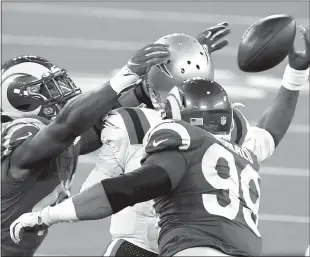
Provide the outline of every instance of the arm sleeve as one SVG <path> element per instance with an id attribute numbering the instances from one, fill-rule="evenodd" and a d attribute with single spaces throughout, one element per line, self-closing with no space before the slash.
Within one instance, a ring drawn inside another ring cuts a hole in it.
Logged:
<path id="1" fill-rule="evenodd" d="M 170 150 L 171 151 L 167 151 L 157 152 L 148 156 L 146 160 L 143 165 L 156 165 L 162 168 L 166 172 L 170 179 L 171 185 L 171 190 L 175 189 L 185 174 L 187 167 L 186 154 L 185 152 Z"/>
<path id="2" fill-rule="evenodd" d="M 43 219 L 46 224 L 53 224 L 59 222 L 102 219 L 116 213 L 129 206 L 132 206 L 138 203 L 147 201 L 170 193 L 184 175 L 186 170 L 186 162 L 183 156 L 178 152 L 172 151 L 170 152 L 163 152 L 154 154 L 147 159 L 142 167 L 133 172 L 120 176 L 103 180 L 86 189 L 70 199 L 53 207 L 46 208 L 48 214 Z"/>
<path id="3" fill-rule="evenodd" d="M 151 155 L 147 158 L 142 167 L 133 172 L 125 174 L 119 177 L 104 180 L 101 182 L 103 186 L 114 214 L 128 206 L 132 206 L 138 203 L 147 201 L 170 193 L 178 184 L 183 177 L 187 169 L 186 161 L 182 153 L 177 151 L 165 151 L 161 152 L 158 152 Z"/>

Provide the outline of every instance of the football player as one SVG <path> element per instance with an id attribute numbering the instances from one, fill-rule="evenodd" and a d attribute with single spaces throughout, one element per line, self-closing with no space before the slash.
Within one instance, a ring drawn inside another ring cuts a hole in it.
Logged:
<path id="1" fill-rule="evenodd" d="M 142 152 L 137 150 L 145 133 L 151 123 L 161 118 L 155 111 L 143 109 L 129 108 L 131 109 L 119 109 L 108 117 L 106 124 L 107 128 L 102 130 L 102 137 L 103 147 L 99 155 L 100 159 L 97 163 L 95 168 L 90 174 L 82 187 L 83 190 L 105 178 L 118 176 L 125 172 L 129 172 L 138 167 L 133 164 L 141 165 L 139 163 Z M 155 217 L 151 215 L 149 208 L 142 208 L 142 203 L 132 207 L 128 208 L 112 216 L 110 231 L 113 239 L 106 252 L 106 255 L 128 255 L 134 253 L 141 253 L 148 254 L 143 250 L 156 251 L 156 234 L 154 238 L 150 232 L 154 226 L 154 221 Z M 171 70 L 173 79 L 166 77 L 156 68 L 151 69 L 150 74 L 145 81 L 147 85 L 152 85 L 151 90 L 155 88 L 159 92 L 163 91 L 162 85 L 166 84 L 168 89 L 177 84 L 184 76 L 181 71 L 171 67 L 176 63 L 178 64 L 187 63 L 187 61 L 194 62 L 201 64 L 201 59 L 195 54 L 201 51 L 199 47 L 195 48 L 194 44 L 190 47 L 184 44 L 185 35 L 177 34 L 165 36 L 161 40 L 166 39 L 171 47 L 175 60 L 170 60 L 171 66 L 168 68 Z M 274 149 L 274 142 L 271 136 L 263 129 L 256 127 L 251 127 L 245 118 L 239 110 L 234 107 L 234 117 L 235 125 L 232 134 L 232 141 L 251 150 L 263 160 L 272 154 Z M 213 75 L 212 61 L 207 64 L 208 69 L 204 77 L 212 79 Z M 186 70 L 187 78 L 201 76 L 202 73 L 197 74 L 197 70 Z M 158 106 L 156 99 L 152 98 L 154 106 Z M 174 49 L 181 43 L 183 48 Z M 289 113 L 288 117 L 289 121 L 292 114 L 289 108 Z M 280 96 L 279 101 L 283 101 Z M 150 201 L 147 206 L 151 206 Z M 142 209 L 146 211 L 144 215 Z M 295 63 L 291 60 L 291 64 Z"/>
<path id="2" fill-rule="evenodd" d="M 94 170 L 90 174 L 81 188 L 82 191 L 106 178 L 119 176 L 132 171 L 140 167 L 140 162 L 143 153 L 142 140 L 150 127 L 162 120 L 162 112 L 146 108 L 132 108 L 120 108 L 111 112 L 104 122 L 104 127 L 101 133 L 101 137 L 103 144 L 99 154 L 99 159 Z M 105 256 L 157 256 L 158 252 L 157 239 L 157 233 L 152 237 L 152 232 L 156 223 L 156 217 L 154 212 L 152 212 L 153 200 L 127 208 L 111 217 L 110 232 L 112 236 L 112 241 L 106 249 Z M 181 69 L 171 69 L 171 75 L 175 81 L 175 85 L 179 84 L 183 79 L 198 77 L 213 79 L 213 66 L 209 54 L 194 37 L 183 34 L 172 34 L 164 37 L 157 42 L 168 44 L 171 55 L 169 59 L 172 66 L 177 63 L 181 66 L 186 67 L 186 73 L 182 74 Z M 152 67 L 145 80 L 149 87 L 153 87 L 155 82 L 162 83 L 158 76 L 167 76 L 161 71 L 162 67 Z M 156 89 L 165 92 L 171 88 L 171 83 Z M 187 62 L 191 62 L 195 64 L 190 68 Z M 198 65 L 200 69 L 195 68 Z"/>
<path id="3" fill-rule="evenodd" d="M 105 180 L 55 207 L 49 207 L 40 212 L 23 215 L 11 225 L 11 235 L 13 240 L 20 241 L 20 229 L 39 225 L 48 226 L 58 222 L 98 219 L 108 216 L 127 206 L 157 197 L 155 207 L 161 216 L 161 226 L 160 247 L 162 255 L 204 255 L 260 255 L 260 235 L 257 229 L 257 215 L 259 203 L 259 177 L 256 171 L 259 165 L 268 155 L 257 156 L 247 149 L 233 144 L 225 140 L 230 137 L 232 126 L 232 108 L 227 94 L 217 83 L 194 79 L 185 83 L 182 88 L 183 98 L 179 97 L 183 106 L 180 111 L 179 104 L 169 100 L 168 111 L 174 117 L 181 118 L 203 129 L 193 127 L 184 122 L 166 121 L 151 129 L 146 138 L 146 156 L 142 167 L 132 174 Z M 287 130 L 294 112 L 298 96 L 295 91 L 299 91 L 309 75 L 309 32 L 302 27 L 302 31 L 306 44 L 306 52 L 290 51 L 289 64 L 284 75 L 283 84 L 277 98 L 282 104 L 273 104 L 261 123 L 266 131 L 273 140 L 279 142 Z M 270 116 L 275 115 L 277 110 L 281 112 L 282 121 L 278 126 Z M 283 105 L 284 100 L 292 102 L 288 109 Z M 264 140 L 261 145 L 269 144 Z M 170 99 L 179 99 L 176 95 Z M 193 84 L 200 84 L 199 86 L 193 87 Z M 203 245 L 208 247 L 195 247 Z M 204 216 L 202 210 L 206 211 Z"/>
<path id="4" fill-rule="evenodd" d="M 8 61 L 2 67 L 2 105 L 5 112 L 1 112 L 2 131 L 1 162 L 2 169 L 1 184 L 1 256 L 32 256 L 47 234 L 47 229 L 39 232 L 27 231 L 23 241 L 20 245 L 12 244 L 9 234 L 10 223 L 25 212 L 42 210 L 46 206 L 56 204 L 70 195 L 70 186 L 77 163 L 77 159 L 83 148 L 83 133 L 81 141 L 79 135 L 91 128 L 99 118 L 105 116 L 118 99 L 120 93 L 146 73 L 152 65 L 156 65 L 166 60 L 169 55 L 168 45 L 152 44 L 137 51 L 121 72 L 103 85 L 83 95 L 67 74 L 65 70 L 61 69 L 44 59 L 36 56 L 21 56 Z M 134 65 L 131 64 L 134 59 Z"/>
<path id="5" fill-rule="evenodd" d="M 19 240 L 20 227 L 28 227 L 33 220 L 35 226 L 50 226 L 56 222 L 85 220 L 106 217 L 138 202 L 154 199 L 156 212 L 160 215 L 159 255 L 170 256 L 180 253 L 185 249 L 190 251 L 187 256 L 205 253 L 245 256 L 258 254 L 260 250 L 260 236 L 256 226 L 259 197 L 259 163 L 256 156 L 248 150 L 231 143 L 223 138 L 229 139 L 233 124 L 233 111 L 229 97 L 220 85 L 213 81 L 197 78 L 185 81 L 180 88 L 181 93 L 169 95 L 166 110 L 167 116 L 176 118 L 181 121 L 167 119 L 152 127 L 145 136 L 144 143 L 146 154 L 143 158 L 141 167 L 133 172 L 114 178 L 103 180 L 69 200 L 37 213 L 28 214 L 27 221 L 13 223 L 11 229 L 12 235 L 15 241 Z M 171 99 L 177 99 L 183 106 L 175 105 Z M 244 190 L 243 195 L 238 192 Z"/>

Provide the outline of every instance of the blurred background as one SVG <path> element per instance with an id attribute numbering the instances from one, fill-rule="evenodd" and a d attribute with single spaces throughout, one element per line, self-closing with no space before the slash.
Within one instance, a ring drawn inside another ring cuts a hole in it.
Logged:
<path id="1" fill-rule="evenodd" d="M 146 44 L 154 42 L 160 37 L 170 33 L 181 32 L 195 36 L 208 27 L 224 21 L 230 23 L 232 33 L 228 36 L 229 46 L 213 54 L 213 59 L 216 67 L 215 80 L 224 86 L 235 102 L 245 103 L 245 108 L 240 108 L 253 125 L 272 102 L 281 83 L 282 76 L 287 59 L 277 67 L 266 72 L 252 74 L 239 71 L 236 62 L 237 47 L 243 33 L 256 20 L 269 15 L 283 13 L 292 15 L 299 23 L 309 28 L 309 2 L 155 2 L 126 2 L 42 2 L 2 2 L 2 64 L 10 58 L 24 54 L 41 56 L 66 69 L 77 85 L 85 91 L 102 83 L 127 62 L 135 50 Z M 294 120 L 286 136 L 271 159 L 265 162 L 261 171 L 261 203 L 259 228 L 263 238 L 264 255 L 303 255 L 309 242 L 309 87 L 306 87 L 302 92 Z M 75 224 L 61 224 L 53 227 L 37 254 L 41 256 L 62 255 L 80 256 L 101 255 L 110 239 L 109 230 L 109 218 L 101 221 L 86 222 Z M 85 178 L 94 166 L 96 159 L 96 152 L 80 158 L 74 186 L 76 192 Z M 298 32 L 295 45 L 302 50 L 303 44 Z"/>

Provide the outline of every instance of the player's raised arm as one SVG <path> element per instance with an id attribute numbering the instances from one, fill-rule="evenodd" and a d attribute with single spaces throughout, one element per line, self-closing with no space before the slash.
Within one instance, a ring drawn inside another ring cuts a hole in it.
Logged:
<path id="1" fill-rule="evenodd" d="M 150 44 L 137 51 L 124 68 L 115 76 L 111 80 L 100 86 L 88 92 L 82 94 L 68 102 L 57 116 L 55 120 L 42 130 L 35 135 L 31 136 L 20 145 L 12 154 L 13 162 L 18 168 L 29 168 L 41 163 L 50 158 L 57 155 L 68 147 L 74 140 L 78 136 L 94 125 L 100 118 L 105 116 L 110 111 L 112 106 L 118 98 L 120 93 L 129 86 L 145 75 L 152 66 L 159 64 L 164 61 L 169 57 L 169 52 L 166 45 L 160 44 Z"/>
<path id="2" fill-rule="evenodd" d="M 300 26 L 300 30 L 305 43 L 305 51 L 299 52 L 294 49 L 291 50 L 288 56 L 289 63 L 286 68 L 284 74 L 282 84 L 273 103 L 262 116 L 257 125 L 257 126 L 266 130 L 272 135 L 276 146 L 278 145 L 287 131 L 290 125 L 294 115 L 299 95 L 299 92 L 304 84 L 305 86 L 309 76 L 310 56 L 310 31 Z"/>

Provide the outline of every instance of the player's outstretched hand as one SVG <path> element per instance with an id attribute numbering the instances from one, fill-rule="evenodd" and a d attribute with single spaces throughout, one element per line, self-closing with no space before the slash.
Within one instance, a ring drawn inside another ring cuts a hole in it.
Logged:
<path id="1" fill-rule="evenodd" d="M 26 213 L 22 215 L 11 224 L 10 229 L 10 236 L 13 241 L 17 244 L 21 241 L 22 235 L 25 230 L 33 230 L 38 231 L 47 229 L 48 227 L 43 221 L 40 214 L 42 212 L 34 212 L 30 213 Z"/>
<path id="2" fill-rule="evenodd" d="M 309 68 L 310 64 L 310 34 L 309 30 L 302 26 L 299 26 L 300 33 L 303 34 L 300 36 L 304 39 L 305 45 L 305 50 L 303 51 L 297 51 L 295 50 L 294 45 L 289 53 L 288 58 L 290 67 L 296 70 L 305 70 Z"/>
<path id="3" fill-rule="evenodd" d="M 200 44 L 204 45 L 208 50 L 210 54 L 215 51 L 219 50 L 228 45 L 228 41 L 226 39 L 222 39 L 230 33 L 229 24 L 226 22 L 222 22 L 210 28 L 209 28 L 202 32 L 196 37 Z"/>
<path id="4" fill-rule="evenodd" d="M 170 53 L 168 49 L 169 45 L 165 44 L 160 44 L 154 43 L 156 44 L 150 44 L 136 51 L 132 58 L 128 61 L 127 65 L 130 71 L 135 74 L 141 77 L 145 76 L 152 66 L 161 64 L 163 62 L 167 61 L 170 55 Z"/>

